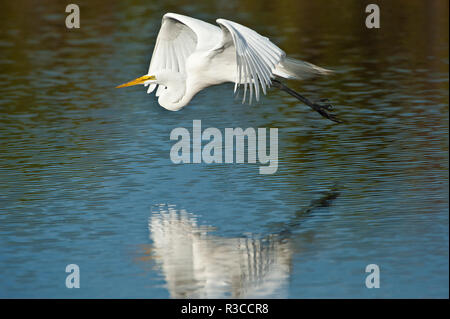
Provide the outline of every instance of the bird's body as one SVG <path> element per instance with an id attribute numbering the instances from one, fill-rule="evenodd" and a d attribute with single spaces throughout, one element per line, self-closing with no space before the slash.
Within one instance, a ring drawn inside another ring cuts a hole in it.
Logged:
<path id="1" fill-rule="evenodd" d="M 243 86 L 243 103 L 247 100 L 251 103 L 254 95 L 258 101 L 261 93 L 265 94 L 272 83 L 278 77 L 292 79 L 303 79 L 316 75 L 327 75 L 330 71 L 303 61 L 287 58 L 285 52 L 267 38 L 240 24 L 224 19 L 216 19 L 218 26 L 194 18 L 172 13 L 167 13 L 163 17 L 161 26 L 151 60 L 148 74 L 117 87 L 122 87 L 140 84 L 148 86 L 147 92 L 151 94 L 155 89 L 159 104 L 167 110 L 176 111 L 186 106 L 197 93 L 207 87 L 228 82 L 235 83 L 235 93 L 239 87 Z M 310 101 L 311 105 L 303 101 L 314 109 L 322 107 Z"/>

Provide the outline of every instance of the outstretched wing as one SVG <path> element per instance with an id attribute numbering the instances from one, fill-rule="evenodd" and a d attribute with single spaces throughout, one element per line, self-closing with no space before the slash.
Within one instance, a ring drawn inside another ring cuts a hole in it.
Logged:
<path id="1" fill-rule="evenodd" d="M 244 84 L 244 91 L 243 104 L 246 98 L 247 86 L 250 88 L 250 94 L 249 101 L 252 102 L 253 93 L 255 93 L 256 100 L 259 101 L 260 89 L 266 94 L 266 88 L 270 87 L 274 72 L 277 66 L 285 56 L 285 52 L 272 43 L 269 39 L 246 27 L 237 23 L 223 19 L 217 19 L 216 21 L 222 29 L 222 43 L 216 49 L 216 50 L 233 45 L 236 52 L 237 74 L 235 82 L 235 92 L 240 85 Z"/>
<path id="2" fill-rule="evenodd" d="M 196 49 L 207 41 L 207 36 L 211 29 L 219 29 L 215 26 L 200 20 L 177 14 L 172 13 L 168 13 L 163 16 L 162 23 L 156 42 L 149 68 L 148 74 L 153 74 L 157 71 L 162 70 L 169 70 L 185 74 L 186 72 L 186 60 Z M 154 90 L 157 84 L 151 84 L 147 92 L 150 93 Z"/>

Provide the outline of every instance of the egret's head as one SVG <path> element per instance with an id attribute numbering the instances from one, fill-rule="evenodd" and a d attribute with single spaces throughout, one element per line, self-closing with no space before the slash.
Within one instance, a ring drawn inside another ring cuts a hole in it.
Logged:
<path id="1" fill-rule="evenodd" d="M 156 81 L 156 76 L 154 75 L 146 75 L 142 76 L 129 82 L 122 84 L 116 87 L 117 88 L 119 88 L 131 86 L 142 84 L 151 83 L 152 81 Z"/>

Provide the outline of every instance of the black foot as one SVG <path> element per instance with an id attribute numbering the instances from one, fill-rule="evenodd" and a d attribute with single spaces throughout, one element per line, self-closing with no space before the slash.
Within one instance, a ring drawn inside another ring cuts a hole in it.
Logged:
<path id="1" fill-rule="evenodd" d="M 286 92 L 295 97 L 310 107 L 324 117 L 328 119 L 337 123 L 342 123 L 343 121 L 339 119 L 333 114 L 328 113 L 327 111 L 331 111 L 334 107 L 328 103 L 323 103 L 328 101 L 328 99 L 322 99 L 317 102 L 313 102 L 308 99 L 300 94 L 289 88 L 282 83 L 276 79 L 272 79 L 272 85 Z"/>
<path id="2" fill-rule="evenodd" d="M 310 104 L 307 104 L 314 110 L 324 117 L 328 119 L 337 123 L 342 123 L 342 120 L 339 119 L 333 114 L 328 113 L 327 111 L 331 111 L 333 108 L 332 104 L 326 103 L 320 103 L 314 102 Z M 323 99 L 319 101 L 324 101 L 324 100 L 328 101 L 327 99 Z"/>
<path id="3" fill-rule="evenodd" d="M 316 101 L 315 104 L 319 104 L 321 108 L 323 108 L 327 110 L 331 110 L 333 109 L 333 105 L 328 103 L 320 105 L 318 102 L 322 103 L 327 102 L 330 100 L 326 98 L 322 98 L 324 99 L 320 99 L 317 103 Z"/>

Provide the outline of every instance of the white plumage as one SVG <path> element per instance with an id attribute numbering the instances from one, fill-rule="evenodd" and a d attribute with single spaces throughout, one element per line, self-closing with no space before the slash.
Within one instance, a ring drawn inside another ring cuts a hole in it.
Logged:
<path id="1" fill-rule="evenodd" d="M 269 39 L 238 23 L 223 19 L 216 19 L 218 26 L 193 18 L 173 13 L 168 13 L 163 16 L 161 28 L 159 32 L 147 75 L 122 85 L 118 87 L 140 84 L 149 85 L 147 92 L 151 93 L 157 88 L 156 93 L 160 105 L 169 110 L 176 111 L 187 105 L 196 93 L 209 86 L 229 82 L 235 82 L 235 93 L 240 86 L 244 86 L 243 103 L 247 100 L 251 103 L 254 95 L 258 101 L 262 90 L 265 95 L 275 76 L 280 77 L 302 79 L 315 75 L 328 73 L 329 71 L 309 63 L 298 60 L 287 58 L 285 52 L 275 45 Z"/>

